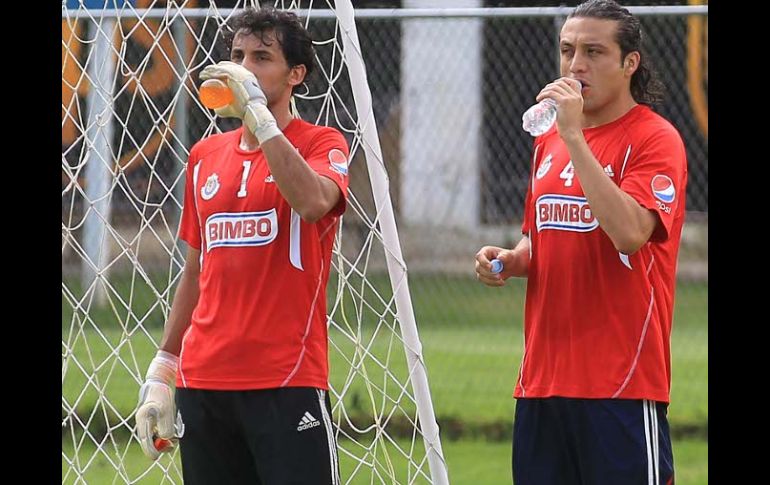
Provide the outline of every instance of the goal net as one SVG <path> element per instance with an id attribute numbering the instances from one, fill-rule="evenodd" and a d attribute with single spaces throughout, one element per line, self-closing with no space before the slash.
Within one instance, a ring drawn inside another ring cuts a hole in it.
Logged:
<path id="1" fill-rule="evenodd" d="M 198 102 L 198 74 L 204 66 L 228 58 L 219 34 L 227 19 L 245 5 L 261 6 L 259 2 L 188 0 L 62 0 L 62 483 L 182 483 L 178 450 L 153 462 L 144 457 L 133 432 L 138 390 L 149 362 L 155 354 L 184 261 L 185 244 L 176 237 L 184 189 L 184 171 L 190 147 L 200 138 L 236 127 L 231 120 L 218 120 Z M 339 448 L 340 471 L 343 483 L 448 483 L 403 261 L 362 56 L 350 1 L 286 1 L 260 3 L 298 12 L 315 40 L 318 70 L 296 102 L 297 111 L 305 119 L 341 129 L 351 145 L 349 203 L 335 245 L 328 297 L 330 378 L 334 428 Z"/>

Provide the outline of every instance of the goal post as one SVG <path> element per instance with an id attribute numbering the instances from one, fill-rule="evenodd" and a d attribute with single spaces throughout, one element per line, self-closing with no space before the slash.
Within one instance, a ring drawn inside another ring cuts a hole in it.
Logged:
<path id="1" fill-rule="evenodd" d="M 431 474 L 435 483 L 449 483 L 428 383 L 427 372 L 422 356 L 422 350 L 409 291 L 406 264 L 402 256 L 382 153 L 372 106 L 371 92 L 366 81 L 366 72 L 354 20 L 353 8 L 349 0 L 338 0 L 337 9 L 342 29 L 343 50 L 348 67 L 362 136 L 362 145 L 368 162 L 367 167 L 382 232 L 389 277 L 395 296 L 395 303 L 399 317 L 409 371 L 408 375 L 414 391 Z"/>
<path id="2" fill-rule="evenodd" d="M 182 483 L 178 451 L 153 462 L 143 457 L 133 432 L 137 394 L 149 361 L 155 353 L 184 262 L 184 245 L 176 238 L 186 159 L 192 143 L 209 134 L 234 128 L 231 120 L 218 120 L 197 101 L 197 74 L 205 65 L 227 58 L 217 34 L 225 21 L 242 7 L 260 2 L 231 1 L 225 9 L 211 1 L 111 0 L 103 1 L 63 0 L 62 9 L 62 483 Z M 370 92 L 351 1 L 317 2 L 279 1 L 260 4 L 295 11 L 313 35 L 319 70 L 295 104 L 302 118 L 339 128 L 351 143 L 349 203 L 335 242 L 328 293 L 330 379 L 333 423 L 338 443 L 343 483 L 449 483 L 408 284 Z"/>

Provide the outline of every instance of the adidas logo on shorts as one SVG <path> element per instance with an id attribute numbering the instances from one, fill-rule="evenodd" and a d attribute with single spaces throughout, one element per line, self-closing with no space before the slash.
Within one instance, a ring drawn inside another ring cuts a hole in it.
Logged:
<path id="1" fill-rule="evenodd" d="M 307 429 L 315 427 L 320 426 L 321 423 L 308 412 L 305 412 L 302 418 L 298 424 L 297 431 L 303 431 Z"/>

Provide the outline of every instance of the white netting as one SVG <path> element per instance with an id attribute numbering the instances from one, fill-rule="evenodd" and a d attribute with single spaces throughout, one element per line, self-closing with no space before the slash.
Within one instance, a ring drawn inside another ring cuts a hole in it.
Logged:
<path id="1" fill-rule="evenodd" d="M 151 463 L 142 454 L 132 433 L 138 388 L 159 341 L 184 258 L 183 246 L 176 237 L 184 184 L 184 165 L 193 142 L 217 130 L 232 129 L 229 119 L 216 122 L 197 99 L 197 74 L 203 66 L 228 57 L 216 30 L 234 11 L 199 1 L 107 1 L 108 10 L 88 8 L 92 2 L 70 1 L 62 3 L 62 483 L 182 483 L 178 452 Z M 316 42 L 318 72 L 296 104 L 303 118 L 338 127 L 351 142 L 351 194 L 333 257 L 334 270 L 329 284 L 330 356 L 333 416 L 339 447 L 342 480 L 346 483 L 432 483 L 443 479 L 432 478 L 416 401 L 412 378 L 425 381 L 418 342 L 402 339 L 404 316 L 398 314 L 394 295 L 407 289 L 400 249 L 385 245 L 382 227 L 393 227 L 389 198 L 373 196 L 367 173 L 367 163 L 384 175 L 382 157 L 363 132 L 373 129 L 368 118 L 359 119 L 346 59 L 343 53 L 343 29 L 333 7 L 325 2 L 277 1 L 275 7 L 299 10 Z M 434 422 L 427 431 L 435 467 L 441 454 Z M 391 276 L 386 271 L 386 254 L 390 254 Z M 407 323 L 414 320 L 408 300 Z M 228 7 L 243 7 L 240 1 L 228 3 Z"/>

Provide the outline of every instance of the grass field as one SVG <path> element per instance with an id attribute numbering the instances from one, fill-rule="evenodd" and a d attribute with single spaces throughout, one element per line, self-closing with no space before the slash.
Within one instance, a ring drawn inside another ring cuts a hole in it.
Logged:
<path id="1" fill-rule="evenodd" d="M 82 457 L 78 469 L 85 471 L 82 475 L 88 485 L 109 485 L 131 481 L 135 483 L 150 485 L 176 483 L 181 483 L 181 467 L 178 455 L 173 458 L 164 456 L 153 466 L 144 456 L 135 441 L 130 447 L 122 443 L 106 453 L 97 454 L 93 461 L 87 462 L 94 454 L 95 446 L 84 447 L 78 456 Z M 511 442 L 492 442 L 476 440 L 462 440 L 443 442 L 444 455 L 449 467 L 449 477 L 452 485 L 496 485 L 511 483 Z M 675 459 L 676 482 L 680 485 L 706 485 L 708 481 L 708 443 L 701 440 L 678 440 L 673 443 Z M 356 464 L 342 454 L 340 467 L 343 484 L 349 480 Z M 75 484 L 77 476 L 63 458 L 62 463 L 62 484 Z M 75 456 L 71 443 L 63 441 L 63 454 L 69 457 Z M 370 483 L 362 472 L 348 483 L 354 484 Z M 119 475 L 112 465 L 119 459 L 123 466 Z M 396 477 L 406 477 L 408 472 L 404 469 L 397 469 Z M 168 480 L 166 471 L 173 480 Z M 427 483 L 423 480 L 415 483 Z"/>
<path id="2" fill-rule="evenodd" d="M 514 406 L 512 391 L 522 352 L 523 281 L 516 281 L 502 289 L 487 289 L 470 279 L 412 275 L 409 282 L 426 363 L 435 412 L 442 427 L 442 440 L 453 483 L 498 483 L 509 478 L 509 432 Z M 156 294 L 144 284 L 132 283 L 126 278 L 115 285 L 125 304 L 115 303 L 111 309 L 91 309 L 87 312 L 99 328 L 85 317 L 87 302 L 75 304 L 78 285 L 70 284 L 62 302 L 62 351 L 68 365 L 63 371 L 63 415 L 73 407 L 82 426 L 92 430 L 110 424 L 123 441 L 133 420 L 124 420 L 135 409 L 139 380 L 155 352 L 163 321 Z M 336 390 L 347 388 L 344 400 L 348 413 L 385 415 L 396 406 L 396 415 L 413 416 L 413 405 L 399 390 L 394 380 L 404 381 L 407 372 L 402 343 L 397 338 L 382 331 L 393 322 L 386 303 L 367 298 L 371 306 L 362 305 L 360 297 L 351 292 L 332 316 L 337 326 L 330 329 L 330 381 Z M 706 483 L 707 470 L 708 376 L 707 288 L 705 284 L 689 284 L 678 287 L 672 344 L 673 370 L 672 403 L 668 414 L 674 435 L 683 438 L 694 435 L 701 439 L 679 439 L 674 448 L 677 464 L 677 483 Z M 370 380 L 392 397 L 372 403 L 363 377 L 364 369 Z M 63 467 L 74 455 L 72 441 L 63 431 Z M 139 472 L 146 469 L 148 463 L 132 459 L 139 447 L 131 446 L 125 456 Z M 370 279 L 383 293 L 388 284 L 384 277 Z M 360 366 L 361 348 L 368 348 L 369 357 Z M 387 373 L 371 356 L 388 365 Z M 92 467 L 99 467 L 98 460 L 109 461 L 101 454 Z M 379 333 L 372 323 L 383 320 Z M 357 371 L 351 371 L 350 361 L 356 363 Z M 162 483 L 147 477 L 145 483 Z M 88 455 L 86 448 L 77 455 Z M 400 405 L 392 404 L 400 396 Z"/>

